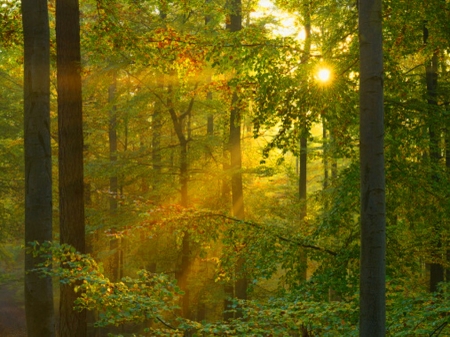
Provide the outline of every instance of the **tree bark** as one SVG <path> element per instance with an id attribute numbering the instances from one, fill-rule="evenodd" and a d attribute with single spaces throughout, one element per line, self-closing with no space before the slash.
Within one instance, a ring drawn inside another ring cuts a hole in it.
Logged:
<path id="1" fill-rule="evenodd" d="M 233 105 L 231 109 L 230 120 L 230 132 L 229 141 L 230 157 L 231 181 L 232 207 L 234 217 L 244 220 L 244 213 L 243 188 L 242 173 L 241 171 L 242 167 L 241 133 L 241 115 L 240 108 L 237 106 L 238 102 L 238 97 L 236 92 L 234 92 L 232 101 Z"/>
<path id="2" fill-rule="evenodd" d="M 40 243 L 52 240 L 52 171 L 50 128 L 50 43 L 47 1 L 43 0 L 22 0 L 22 12 L 24 43 L 24 141 L 25 163 L 25 244 L 36 241 Z M 29 271 L 37 267 L 38 263 L 43 262 L 41 258 L 36 258 L 28 253 L 25 258 L 25 305 L 27 329 L 27 335 L 31 337 L 55 336 L 55 319 L 54 315 L 52 281 L 51 277 L 44 277 Z"/>
<path id="3" fill-rule="evenodd" d="M 243 193 L 242 164 L 241 133 L 241 124 L 242 116 L 241 109 L 239 105 L 239 99 L 237 91 L 233 91 L 232 104 L 230 113 L 229 146 L 230 157 L 231 183 L 232 209 L 234 217 L 243 220 L 245 219 Z M 236 280 L 234 284 L 234 296 L 238 299 L 247 299 L 247 291 L 248 281 L 243 272 L 245 263 L 242 258 L 238 258 L 235 268 Z M 242 28 L 242 0 L 230 0 L 229 5 L 230 13 L 227 28 L 231 33 L 240 31 Z M 240 317 L 241 313 L 238 311 L 234 317 Z M 226 286 L 224 291 L 229 291 L 230 286 Z M 225 306 L 229 303 L 226 299 Z"/>
<path id="4" fill-rule="evenodd" d="M 56 7 L 57 72 L 59 157 L 60 233 L 60 243 L 72 245 L 80 253 L 85 253 L 85 227 L 84 210 L 83 157 L 82 101 L 81 85 L 79 5 L 77 0 L 56 0 Z M 60 322 L 59 331 L 60 336 L 69 337 L 69 336 L 80 337 L 86 336 L 86 311 L 78 312 L 73 309 L 74 301 L 77 297 L 72 285 L 61 285 L 60 304 Z"/>
<path id="5" fill-rule="evenodd" d="M 181 206 L 188 207 L 188 190 L 189 176 L 188 149 L 189 135 L 187 138 L 183 127 L 185 122 L 185 118 L 190 116 L 194 105 L 195 97 L 192 97 L 190 102 L 186 111 L 178 115 L 175 110 L 170 96 L 173 90 L 169 84 L 168 92 L 169 98 L 167 102 L 168 109 L 173 123 L 174 129 L 178 139 L 180 147 L 180 160 L 179 165 L 181 200 Z M 178 284 L 181 290 L 185 293 L 182 298 L 181 307 L 181 315 L 186 318 L 189 318 L 190 314 L 190 297 L 189 290 L 187 286 L 188 281 L 189 269 L 191 263 L 190 250 L 190 236 L 188 232 L 184 230 L 181 251 L 181 261 L 177 267 L 175 275 Z"/>
<path id="6" fill-rule="evenodd" d="M 306 219 L 307 213 L 307 153 L 307 140 L 306 135 L 302 135 L 300 141 L 299 169 L 299 191 L 300 213 L 300 226 L 303 226 Z M 299 271 L 300 281 L 306 281 L 307 277 L 307 256 L 305 248 L 300 248 Z M 302 133 L 306 133 L 305 129 Z"/>
<path id="7" fill-rule="evenodd" d="M 152 115 L 152 121 L 151 125 L 152 129 L 152 138 L 151 142 L 152 148 L 152 168 L 153 172 L 152 187 L 152 197 L 156 203 L 159 203 L 161 198 L 159 193 L 161 186 L 161 172 L 162 168 L 161 143 L 162 125 L 163 127 L 162 118 L 162 106 L 161 102 L 157 101 Z M 157 87 L 161 93 L 164 89 L 164 74 L 158 72 L 156 81 L 157 83 Z"/>
<path id="8" fill-rule="evenodd" d="M 117 108 L 115 104 L 117 85 L 117 75 L 114 71 L 112 81 L 108 89 L 108 103 L 111 105 L 109 111 L 109 131 L 108 129 L 109 141 L 110 163 L 112 171 L 109 180 L 110 180 L 109 193 L 109 212 L 112 220 L 117 214 L 119 189 L 117 171 Z M 120 248 L 120 239 L 113 236 L 110 240 L 110 251 L 114 252 L 110 258 L 110 271 L 111 279 L 114 283 L 121 279 L 121 266 L 120 259 L 121 255 Z M 116 228 L 111 228 L 111 234 L 116 233 Z M 112 225 L 115 226 L 114 222 Z"/>
<path id="9" fill-rule="evenodd" d="M 438 185 L 439 181 L 438 175 L 435 172 L 439 164 L 440 154 L 439 144 L 440 142 L 440 137 L 438 127 L 436 123 L 437 100 L 438 68 L 438 53 L 435 51 L 430 62 L 426 65 L 426 78 L 428 113 L 428 128 L 430 141 L 429 154 L 430 152 L 431 173 L 431 180 Z M 444 268 L 442 264 L 433 261 L 433 262 L 429 264 L 430 269 L 429 288 L 430 292 L 436 292 L 438 289 L 438 284 L 444 281 Z M 441 248 L 442 244 L 439 230 L 437 224 L 433 224 L 432 233 L 433 237 L 435 240 L 435 249 L 438 251 L 435 257 L 439 258 Z M 426 25 L 424 25 L 423 32 L 425 45 L 427 44 L 428 32 Z"/>
<path id="10" fill-rule="evenodd" d="M 385 336 L 385 255 L 386 248 L 385 227 L 386 222 L 385 208 L 384 132 L 383 81 L 382 20 L 382 13 L 381 0 L 359 0 L 360 78 L 360 174 L 361 184 L 360 188 L 361 198 L 360 214 L 361 220 L 360 294 L 360 328 L 359 335 L 363 337 L 370 336 Z"/>

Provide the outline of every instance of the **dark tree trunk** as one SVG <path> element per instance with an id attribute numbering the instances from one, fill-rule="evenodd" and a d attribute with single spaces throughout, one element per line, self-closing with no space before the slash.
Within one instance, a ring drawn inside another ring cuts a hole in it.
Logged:
<path id="1" fill-rule="evenodd" d="M 445 133 L 445 161 L 446 165 L 447 179 L 450 179 L 450 119 L 448 115 L 447 114 L 445 121 L 446 128 Z M 450 282 L 450 268 L 446 268 L 446 282 Z M 450 250 L 448 247 L 446 250 L 446 256 L 447 264 L 450 260 Z"/>
<path id="2" fill-rule="evenodd" d="M 172 102 L 170 97 L 168 101 L 169 112 L 173 123 L 174 129 L 178 139 L 180 147 L 180 161 L 179 165 L 180 180 L 181 202 L 181 206 L 187 207 L 189 203 L 188 200 L 188 185 L 189 181 L 188 162 L 188 144 L 189 140 L 185 133 L 183 126 L 185 122 L 186 117 L 189 117 L 193 108 L 194 104 L 194 98 L 192 98 L 186 111 L 178 115 L 175 110 Z M 168 94 L 170 95 L 172 90 L 170 86 L 169 87 Z"/>
<path id="3" fill-rule="evenodd" d="M 52 240 L 52 167 L 50 133 L 50 43 L 47 1 L 43 0 L 22 0 L 22 12 L 24 43 L 24 141 L 25 163 L 25 244 L 35 241 L 40 243 Z M 43 259 L 35 258 L 28 253 L 25 258 L 25 305 L 27 329 L 27 335 L 31 337 L 55 336 L 55 321 L 53 303 L 52 278 L 48 277 L 41 278 L 38 274 L 30 272 Z"/>
<path id="4" fill-rule="evenodd" d="M 299 214 L 300 226 L 304 226 L 307 214 L 307 142 L 308 130 L 306 124 L 306 116 L 304 122 L 302 122 L 300 133 L 300 143 L 299 166 L 299 192 L 300 212 Z M 309 60 L 311 47 L 311 15 L 310 2 L 306 0 L 303 4 L 303 9 L 305 36 L 304 55 L 301 62 L 305 63 Z M 299 269 L 300 282 L 307 280 L 307 250 L 300 248 Z"/>
<path id="5" fill-rule="evenodd" d="M 428 115 L 428 123 L 430 143 L 430 150 L 429 148 L 432 175 L 431 179 L 437 184 L 439 183 L 438 175 L 434 173 L 436 171 L 439 164 L 440 154 L 439 144 L 440 140 L 440 134 L 437 122 L 440 118 L 436 118 L 437 104 L 438 55 L 436 50 L 431 60 L 426 67 L 426 72 L 427 100 L 429 108 Z M 433 262 L 429 264 L 430 271 L 429 286 L 430 292 L 436 292 L 438 289 L 438 284 L 444 281 L 444 268 L 441 263 Z M 433 224 L 432 233 L 435 244 L 435 248 L 437 251 L 435 258 L 441 260 L 440 253 L 442 243 L 440 237 L 440 233 L 437 224 Z M 426 26 L 424 26 L 424 44 L 427 44 L 428 30 Z"/>
<path id="6" fill-rule="evenodd" d="M 83 180 L 83 145 L 81 81 L 79 11 L 79 5 L 77 0 L 56 0 L 56 7 L 57 72 L 59 157 L 60 233 L 60 242 L 72 245 L 78 252 L 85 253 L 85 232 Z M 73 309 L 74 301 L 77 297 L 72 285 L 61 285 L 60 302 L 60 336 L 69 337 L 69 336 L 82 337 L 86 335 L 86 311 L 78 312 Z"/>
<path id="7" fill-rule="evenodd" d="M 195 97 L 192 98 L 188 106 L 187 110 L 179 115 L 175 111 L 171 98 L 169 97 L 167 106 L 173 123 L 174 129 L 178 139 L 180 147 L 180 161 L 179 166 L 181 198 L 181 204 L 184 208 L 189 206 L 188 197 L 189 169 L 188 157 L 188 147 L 189 135 L 187 138 L 183 127 L 186 117 L 190 117 L 194 105 Z M 178 284 L 181 290 L 185 293 L 182 299 L 181 308 L 182 317 L 189 318 L 190 314 L 190 295 L 187 285 L 191 257 L 190 256 L 190 238 L 189 234 L 186 230 L 183 237 L 181 253 L 181 261 L 177 268 L 175 275 Z M 171 86 L 169 86 L 168 94 L 170 95 L 172 91 Z"/>
<path id="8" fill-rule="evenodd" d="M 234 217 L 240 219 L 244 219 L 243 185 L 241 168 L 242 168 L 241 132 L 241 114 L 240 109 L 238 106 L 238 98 L 237 93 L 233 93 L 233 97 L 232 101 L 233 105 L 231 109 L 230 120 L 230 133 L 229 142 L 230 156 L 231 182 L 232 208 Z"/>
<path id="9" fill-rule="evenodd" d="M 384 129 L 383 84 L 383 64 L 381 12 L 381 0 L 359 0 L 359 9 L 360 67 L 360 152 L 361 234 L 360 289 L 360 327 L 359 336 L 364 337 L 369 336 L 374 337 L 385 336 L 385 263 L 386 240 L 385 235 L 385 208 Z"/>

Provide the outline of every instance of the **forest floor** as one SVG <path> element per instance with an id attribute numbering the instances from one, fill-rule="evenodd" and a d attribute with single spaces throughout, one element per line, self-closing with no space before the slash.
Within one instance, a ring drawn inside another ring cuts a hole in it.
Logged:
<path id="1" fill-rule="evenodd" d="M 21 282 L 14 281 L 10 281 L 6 283 L 0 284 L 0 336 L 5 337 L 19 337 L 26 336 L 26 327 L 24 303 L 22 296 L 23 292 L 21 289 Z"/>
<path id="2" fill-rule="evenodd" d="M 16 246 L 8 245 L 8 247 L 1 246 L 0 263 L 0 337 L 18 337 L 27 336 L 26 331 L 26 320 L 24 304 L 23 277 L 23 251 Z"/>

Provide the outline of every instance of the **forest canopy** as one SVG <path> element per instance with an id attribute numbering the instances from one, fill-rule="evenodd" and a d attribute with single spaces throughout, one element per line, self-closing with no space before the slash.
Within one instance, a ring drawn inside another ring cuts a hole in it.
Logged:
<path id="1" fill-rule="evenodd" d="M 0 268 L 0 287 L 13 282 L 45 288 L 38 300 L 25 288 L 28 336 L 44 336 L 36 330 L 44 320 L 35 318 L 37 302 L 49 326 L 79 312 L 77 330 L 60 332 L 61 336 L 254 336 L 362 336 L 364 309 L 378 301 L 382 333 L 373 336 L 450 336 L 447 295 L 450 278 L 450 138 L 449 88 L 450 2 L 439 0 L 424 1 L 334 0 L 303 1 L 207 0 L 66 0 L 0 0 Z M 380 287 L 377 294 L 364 295 L 368 272 Z M 54 315 L 53 298 L 61 290 L 60 318 Z M 375 11 L 370 20 L 364 22 L 366 6 Z M 381 246 L 378 257 L 363 257 Z M 25 244 L 25 277 L 21 248 Z M 365 50 L 379 46 L 379 54 Z M 364 242 L 375 245 L 366 251 Z M 46 335 L 55 337 L 54 327 Z"/>

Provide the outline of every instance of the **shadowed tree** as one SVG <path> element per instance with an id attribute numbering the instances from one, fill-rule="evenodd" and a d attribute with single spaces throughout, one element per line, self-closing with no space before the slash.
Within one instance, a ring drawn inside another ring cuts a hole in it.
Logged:
<path id="1" fill-rule="evenodd" d="M 384 149 L 383 64 L 382 37 L 382 13 L 381 0 L 360 0 L 359 5 L 360 92 L 360 189 L 361 245 L 360 270 L 360 336 L 385 336 L 385 255 L 386 251 L 385 188 Z"/>
<path id="2" fill-rule="evenodd" d="M 441 155 L 439 145 L 440 141 L 440 131 L 436 122 L 440 120 L 437 115 L 438 107 L 437 99 L 438 65 L 438 52 L 434 51 L 433 56 L 426 66 L 426 84 L 427 92 L 428 114 L 428 130 L 430 141 L 429 151 L 431 166 L 432 164 L 432 174 L 431 178 L 437 186 L 439 183 L 438 175 L 436 173 L 440 158 Z M 441 263 L 433 262 L 429 264 L 430 271 L 429 286 L 430 293 L 438 290 L 438 284 L 444 281 L 444 268 Z M 438 227 L 440 227 L 435 223 L 431 229 L 436 248 L 440 250 L 442 244 Z M 425 22 L 423 29 L 423 40 L 425 46 L 429 36 L 428 29 Z"/>
<path id="3" fill-rule="evenodd" d="M 84 253 L 85 249 L 84 189 L 83 176 L 83 147 L 82 108 L 80 50 L 79 5 L 78 0 L 56 0 L 56 7 L 57 74 L 58 110 L 59 164 L 60 228 L 60 241 L 64 244 L 70 244 L 78 251 Z M 69 337 L 69 336 L 80 337 L 86 336 L 86 312 L 73 310 L 74 302 L 77 297 L 72 285 L 61 285 L 60 300 L 60 324 L 59 328 L 60 336 Z"/>
<path id="4" fill-rule="evenodd" d="M 25 158 L 25 243 L 36 241 L 41 243 L 52 240 L 52 188 L 50 128 L 50 45 L 48 13 L 46 0 L 22 0 L 22 12 L 24 43 L 24 136 Z M 25 304 L 27 327 L 27 335 L 31 337 L 50 336 L 55 336 L 55 325 L 53 301 L 52 281 L 50 277 L 42 277 L 38 274 L 29 272 L 41 262 L 41 258 L 36 258 L 28 253 L 25 258 Z"/>

